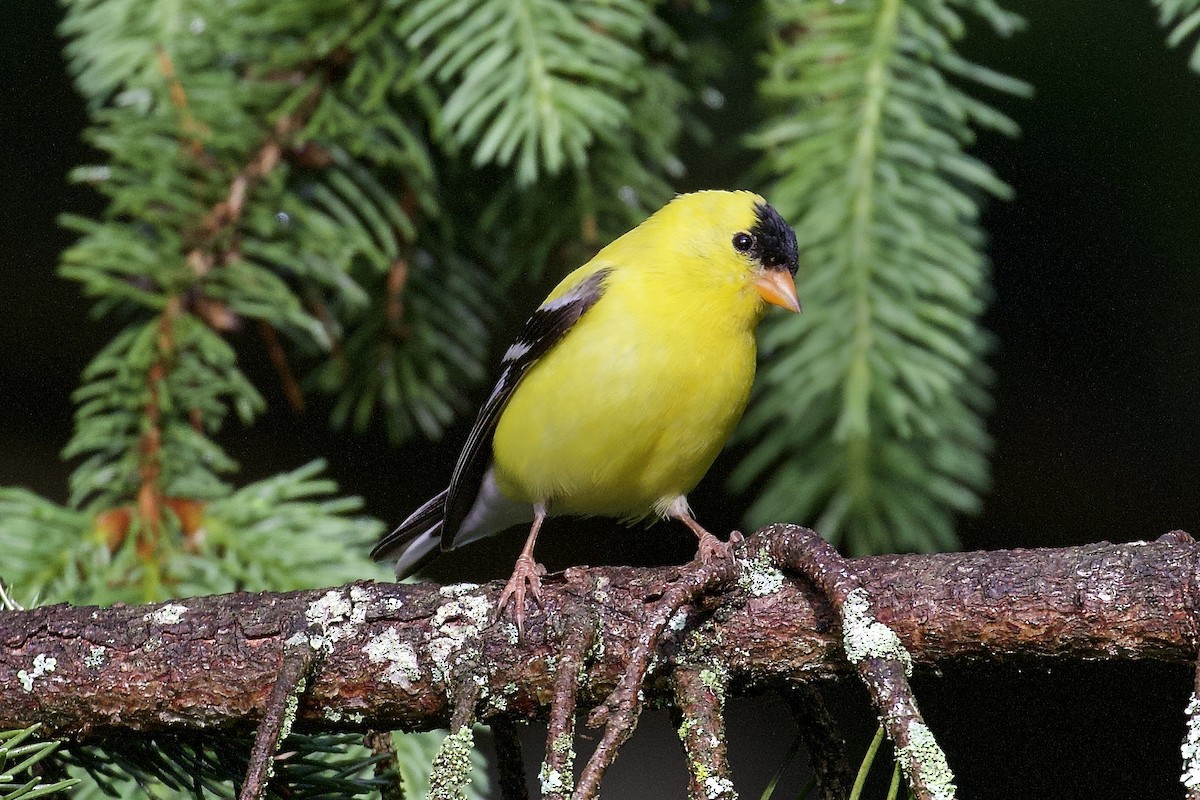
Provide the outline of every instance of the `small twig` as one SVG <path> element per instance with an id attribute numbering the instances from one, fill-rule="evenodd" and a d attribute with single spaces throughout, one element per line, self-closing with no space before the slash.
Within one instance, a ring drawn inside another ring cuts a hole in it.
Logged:
<path id="1" fill-rule="evenodd" d="M 409 339 L 410 331 L 404 320 L 404 294 L 409 276 L 408 262 L 403 258 L 397 257 L 392 262 L 389 268 L 386 283 L 385 315 L 390 332 L 399 339 L 404 340 Z"/>
<path id="2" fill-rule="evenodd" d="M 272 776 L 275 755 L 281 742 L 288 736 L 296 715 L 300 696 L 304 691 L 316 652 L 306 638 L 285 645 L 282 664 L 266 706 L 252 747 L 246 777 L 239 794 L 239 800 L 258 800 L 265 796 L 267 785 Z"/>
<path id="3" fill-rule="evenodd" d="M 737 795 L 732 781 L 727 757 L 724 721 L 724 701 L 728 678 L 724 670 L 679 667 L 673 672 L 672 679 L 675 703 L 682 717 L 678 732 L 686 753 L 689 771 L 689 799 L 694 800 L 736 800 Z"/>
<path id="4" fill-rule="evenodd" d="M 706 564 L 694 561 L 684 572 L 681 579 L 665 592 L 648 619 L 638 644 L 632 651 L 620 681 L 604 703 L 593 710 L 588 721 L 590 726 L 606 725 L 604 735 L 585 767 L 573 797 L 584 800 L 596 797 L 601 777 L 616 758 L 618 748 L 630 737 L 636 726 L 642 703 L 641 686 L 662 633 L 668 622 L 682 607 L 704 594 L 724 587 L 734 582 L 739 574 L 735 559 L 721 558 Z"/>
<path id="5" fill-rule="evenodd" d="M 1200 661 L 1198 659 L 1193 693 L 1185 710 L 1187 716 L 1186 735 L 1181 750 L 1183 761 L 1181 780 L 1185 787 L 1187 800 L 1200 800 Z"/>
<path id="6" fill-rule="evenodd" d="M 568 635 L 558 660 L 553 699 L 549 718 L 545 756 L 539 775 L 542 797 L 546 800 L 561 800 L 570 796 L 574 787 L 574 734 L 577 693 L 587 653 L 592 646 L 597 630 L 597 623 L 586 611 L 580 610 L 578 619 Z"/>
<path id="7" fill-rule="evenodd" d="M 167 83 L 170 102 L 180 111 L 182 128 L 189 136 L 188 148 L 193 157 L 199 157 L 203 152 L 204 147 L 202 139 L 207 133 L 207 127 L 199 123 L 191 112 L 185 90 L 175 70 L 173 60 L 161 44 L 155 45 L 157 67 Z"/>
<path id="8" fill-rule="evenodd" d="M 527 800 L 529 796 L 520 741 L 514 723 L 508 719 L 497 718 L 489 723 L 492 732 L 498 767 L 500 796 L 504 800 Z"/>
<path id="9" fill-rule="evenodd" d="M 469 675 L 462 675 L 455 683 L 453 694 L 455 701 L 455 706 L 451 716 L 450 728 L 452 732 L 462 728 L 470 728 L 476 722 L 476 706 L 482 690 L 481 686 Z"/>
<path id="10" fill-rule="evenodd" d="M 399 768 L 399 761 L 391 731 L 373 731 L 364 734 L 364 745 L 375 755 L 380 757 L 373 769 L 376 778 L 389 780 L 387 784 L 381 789 L 380 800 L 405 800 L 406 792 Z"/>
<path id="11" fill-rule="evenodd" d="M 916 800 L 950 800 L 955 797 L 954 777 L 932 733 L 921 717 L 907 680 L 911 667 L 911 658 L 892 630 L 876 619 L 872 602 L 846 561 L 814 531 L 792 525 L 772 525 L 755 537 L 757 547 L 765 549 L 776 565 L 805 576 L 830 602 L 841 624 L 846 658 L 855 666 L 881 716 L 883 724 L 896 749 L 896 757 L 908 779 Z"/>
<path id="12" fill-rule="evenodd" d="M 455 705 L 450 722 L 450 732 L 442 742 L 438 752 L 434 757 L 429 780 L 430 788 L 427 800 L 465 800 L 464 786 L 469 782 L 472 765 L 470 756 L 474 746 L 473 729 L 476 714 L 475 708 L 481 693 L 481 686 L 464 671 L 454 682 Z"/>
<path id="13" fill-rule="evenodd" d="M 1187 800 L 1200 800 L 1200 653 L 1197 653 L 1194 671 L 1194 689 L 1185 711 L 1187 719 L 1185 738 L 1181 746 L 1183 768 L 1180 781 L 1185 787 Z M 1195 541 L 1191 535 L 1181 530 L 1175 530 L 1158 537 L 1158 542 L 1186 545 L 1194 545 Z M 1200 596 L 1200 563 L 1196 563 L 1191 573 L 1190 589 L 1193 597 Z"/>
<path id="14" fill-rule="evenodd" d="M 274 327 L 265 319 L 259 319 L 259 330 L 265 344 L 271 362 L 276 371 L 289 404 L 294 412 L 299 413 L 303 412 L 305 408 L 305 401 L 301 388 L 277 333 Z"/>
<path id="15" fill-rule="evenodd" d="M 141 409 L 144 416 L 143 429 L 137 445 L 137 456 L 139 485 L 136 496 L 137 517 L 141 522 L 135 549 L 146 567 L 145 580 L 156 581 L 158 574 L 157 562 L 162 537 L 164 496 L 161 484 L 163 429 L 161 397 L 175 363 L 176 350 L 175 325 L 181 313 L 181 302 L 178 294 L 171 294 L 157 319 L 156 349 L 154 359 L 146 373 L 146 399 Z"/>
<path id="16" fill-rule="evenodd" d="M 854 780 L 844 740 L 836 731 L 834 722 L 818 689 L 808 684 L 797 684 L 784 693 L 784 698 L 798 727 L 800 736 L 807 750 L 812 767 L 817 779 L 817 799 L 822 800 L 842 800 L 848 796 Z"/>

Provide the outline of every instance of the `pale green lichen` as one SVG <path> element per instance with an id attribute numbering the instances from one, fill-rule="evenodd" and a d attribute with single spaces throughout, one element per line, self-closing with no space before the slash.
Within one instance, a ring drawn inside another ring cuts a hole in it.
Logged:
<path id="1" fill-rule="evenodd" d="M 570 795 L 574 789 L 573 774 L 567 770 L 551 769 L 548 763 L 543 761 L 539 774 L 542 797 L 554 794 L 566 797 Z"/>
<path id="2" fill-rule="evenodd" d="M 389 629 L 372 638 L 362 649 L 372 663 L 386 664 L 383 674 L 384 680 L 398 685 L 408 691 L 420 678 L 421 674 L 417 654 L 411 643 L 402 641 L 395 630 Z"/>
<path id="3" fill-rule="evenodd" d="M 36 679 L 56 670 L 57 659 L 43 654 L 37 654 L 34 659 L 31 671 L 21 670 L 16 674 L 26 694 L 32 692 L 34 683 Z"/>
<path id="4" fill-rule="evenodd" d="M 331 708 L 325 708 L 323 714 L 324 718 L 331 722 L 339 722 L 346 721 L 357 724 L 362 723 L 365 719 L 365 715 L 358 712 L 351 712 L 343 714 L 341 711 Z"/>
<path id="5" fill-rule="evenodd" d="M 306 619 L 310 626 L 320 631 L 322 635 L 310 637 L 310 644 L 316 649 L 330 652 L 333 644 L 343 639 L 353 636 L 361 625 L 365 623 L 369 593 L 360 586 L 352 586 L 347 594 L 334 588 L 309 605 L 306 611 Z"/>
<path id="6" fill-rule="evenodd" d="M 473 732 L 471 726 L 463 726 L 457 731 L 448 735 L 443 741 L 432 763 L 428 800 L 466 800 L 465 786 L 470 782 L 471 762 L 471 753 L 473 749 Z"/>
<path id="7" fill-rule="evenodd" d="M 698 724 L 698 721 L 692 717 L 685 717 L 677 729 L 677 734 L 681 741 L 686 742 L 692 728 Z"/>
<path id="8" fill-rule="evenodd" d="M 688 613 L 686 608 L 681 608 L 668 620 L 667 627 L 671 630 L 677 632 L 682 631 L 686 626 L 688 618 Z"/>
<path id="9" fill-rule="evenodd" d="M 956 788 L 953 775 L 945 756 L 928 726 L 918 721 L 912 721 L 908 727 L 908 745 L 896 749 L 896 758 L 907 776 L 911 776 L 911 771 L 914 764 L 919 765 L 922 780 L 931 800 L 953 800 L 956 796 Z"/>
<path id="10" fill-rule="evenodd" d="M 288 697 L 286 703 L 280 731 L 279 740 L 281 742 L 289 736 L 297 715 L 300 697 L 303 693 L 306 687 L 306 680 L 302 678 Z"/>
<path id="11" fill-rule="evenodd" d="M 1187 717 L 1186 737 L 1181 747 L 1184 766 L 1181 779 L 1186 788 L 1193 791 L 1200 790 L 1200 697 L 1193 693 L 1185 710 Z"/>
<path id="12" fill-rule="evenodd" d="M 701 683 L 719 697 L 723 696 L 724 691 L 728 676 L 727 672 L 723 666 L 718 666 L 715 668 L 704 668 L 699 671 L 699 678 Z"/>
<path id="13" fill-rule="evenodd" d="M 551 769 L 549 763 L 543 762 L 539 775 L 543 796 L 551 794 L 558 794 L 564 797 L 570 796 L 574 788 L 573 764 L 576 756 L 571 735 L 563 731 L 551 742 L 550 751 L 562 757 L 560 768 Z"/>
<path id="14" fill-rule="evenodd" d="M 558 753 L 568 753 L 568 758 L 573 759 L 575 754 L 573 748 L 573 743 L 572 738 L 568 733 L 564 732 L 555 738 L 551 745 L 551 749 Z"/>
<path id="15" fill-rule="evenodd" d="M 474 589 L 478 588 L 476 584 L 465 583 L 442 587 L 439 591 L 441 595 L 449 600 L 438 608 L 431 621 L 431 636 L 426 648 L 432 664 L 429 672 L 435 680 L 444 682 L 448 680 L 456 663 L 476 652 L 477 648 L 470 646 L 490 623 L 492 606 L 487 597 L 470 593 Z"/>
<path id="16" fill-rule="evenodd" d="M 865 590 L 860 587 L 849 592 L 843 607 L 843 645 L 847 660 L 856 665 L 865 659 L 871 658 L 895 660 L 901 662 L 907 676 L 912 674 L 912 658 L 892 630 L 874 618 L 869 598 Z"/>
<path id="17" fill-rule="evenodd" d="M 85 666 L 94 669 L 100 669 L 107 659 L 107 648 L 103 646 L 94 645 L 89 647 L 88 653 L 83 659 Z"/>
<path id="18" fill-rule="evenodd" d="M 188 609 L 186 606 L 175 603 L 168 603 L 151 612 L 144 615 L 143 619 L 152 623 L 160 625 L 169 625 L 179 623 Z"/>
<path id="19" fill-rule="evenodd" d="M 706 797 L 710 800 L 736 800 L 737 794 L 732 781 L 727 777 L 710 776 L 703 779 L 703 783 Z"/>
<path id="20" fill-rule="evenodd" d="M 308 635 L 302 632 L 295 633 L 284 642 L 287 647 L 305 646 L 313 647 L 314 649 L 318 649 Z"/>
<path id="21" fill-rule="evenodd" d="M 598 626 L 593 636 L 592 643 L 586 658 L 589 663 L 596 663 L 602 660 L 606 653 L 603 629 Z"/>
<path id="22" fill-rule="evenodd" d="M 781 590 L 784 584 L 784 574 L 773 563 L 765 550 L 761 550 L 751 559 L 738 559 L 739 568 L 738 582 L 741 587 L 753 596 L 758 597 L 769 595 Z"/>
<path id="23" fill-rule="evenodd" d="M 444 597 L 448 598 L 461 597 L 469 594 L 478 588 L 478 584 L 466 582 L 446 585 L 439 588 L 439 594 Z"/>

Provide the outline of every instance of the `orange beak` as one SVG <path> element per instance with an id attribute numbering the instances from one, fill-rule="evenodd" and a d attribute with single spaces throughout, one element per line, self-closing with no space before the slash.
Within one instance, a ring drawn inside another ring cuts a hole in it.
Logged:
<path id="1" fill-rule="evenodd" d="M 785 269 L 772 269 L 763 271 L 754 281 L 754 285 L 757 291 L 766 302 L 776 305 L 796 313 L 801 312 L 801 306 L 793 278 Z"/>

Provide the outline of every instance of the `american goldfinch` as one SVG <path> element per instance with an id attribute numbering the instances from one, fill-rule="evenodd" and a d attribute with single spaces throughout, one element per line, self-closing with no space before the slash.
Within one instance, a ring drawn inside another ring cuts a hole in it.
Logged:
<path id="1" fill-rule="evenodd" d="M 798 259 L 795 233 L 763 198 L 750 192 L 704 191 L 681 195 L 566 277 L 534 313 L 504 356 L 498 382 L 477 417 L 446 489 L 423 505 L 375 547 L 372 557 L 398 556 L 397 575 L 403 578 L 442 550 L 455 548 L 519 524 L 530 524 L 529 536 L 500 599 L 500 612 L 514 600 L 513 618 L 523 635 L 526 593 L 540 603 L 540 579 L 545 569 L 532 558 L 535 541 L 546 515 L 600 515 L 635 520 L 656 516 L 679 519 L 697 535 L 699 556 L 705 561 L 727 552 L 729 547 L 696 523 L 685 497 L 709 468 L 744 411 L 756 367 L 755 330 L 770 303 L 797 313 L 801 311 L 794 282 Z"/>

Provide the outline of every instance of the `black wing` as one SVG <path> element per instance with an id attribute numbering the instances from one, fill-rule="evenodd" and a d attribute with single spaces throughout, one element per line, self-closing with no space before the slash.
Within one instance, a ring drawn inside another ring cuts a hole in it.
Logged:
<path id="1" fill-rule="evenodd" d="M 440 525 L 444 514 L 445 500 L 449 490 L 443 490 L 415 511 L 394 530 L 382 538 L 370 552 L 371 559 L 379 560 L 406 553 L 410 545 L 426 532 Z M 427 556 L 422 556 L 419 563 L 402 571 L 407 574 L 417 569 L 436 553 L 435 551 Z"/>
<path id="2" fill-rule="evenodd" d="M 474 503 L 491 460 L 492 435 L 501 414 L 526 372 L 561 339 L 571 328 L 603 295 L 605 280 L 612 270 L 600 269 L 561 296 L 540 306 L 527 321 L 517 339 L 504 356 L 501 375 L 492 393 L 482 407 L 456 464 L 446 496 L 444 518 L 441 534 L 441 548 L 445 550 L 450 548 L 459 529 Z"/>

